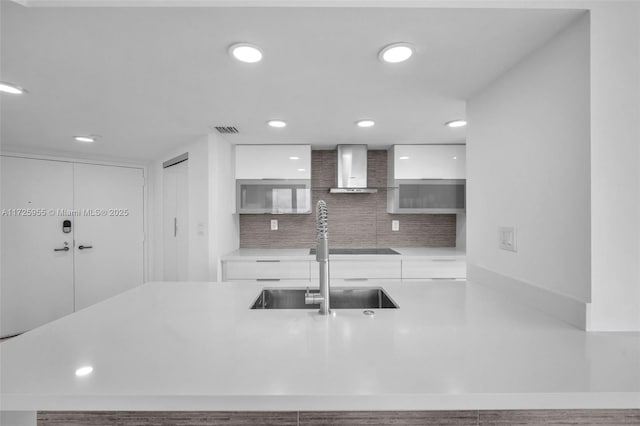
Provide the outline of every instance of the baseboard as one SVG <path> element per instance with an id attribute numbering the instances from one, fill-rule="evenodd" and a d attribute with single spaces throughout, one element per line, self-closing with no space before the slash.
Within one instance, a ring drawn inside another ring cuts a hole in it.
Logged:
<path id="1" fill-rule="evenodd" d="M 472 264 L 467 264 L 467 278 L 468 282 L 482 285 L 501 292 L 513 298 L 526 305 L 536 309 L 586 331 L 587 303 L 556 293 L 510 277 L 505 276 Z"/>

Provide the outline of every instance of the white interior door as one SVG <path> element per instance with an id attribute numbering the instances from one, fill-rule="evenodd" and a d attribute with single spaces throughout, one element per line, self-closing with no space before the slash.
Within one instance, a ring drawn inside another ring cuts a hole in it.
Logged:
<path id="1" fill-rule="evenodd" d="M 163 178 L 163 253 L 164 281 L 188 281 L 188 160 L 164 169 Z"/>
<path id="2" fill-rule="evenodd" d="M 121 167 L 81 164 L 74 164 L 74 178 L 75 208 L 83 213 L 76 218 L 75 245 L 75 309 L 78 310 L 132 288 L 143 283 L 143 195 L 144 177 L 142 169 Z"/>
<path id="3" fill-rule="evenodd" d="M 1 219 L 1 237 L 0 336 L 8 336 L 18 334 L 73 312 L 74 307 L 73 292 L 73 231 L 75 218 L 63 215 L 73 210 L 73 164 L 64 162 L 7 157 L 1 157 L 1 208 L 3 213 Z M 64 233 L 62 227 L 64 219 L 72 221 L 71 233 Z"/>

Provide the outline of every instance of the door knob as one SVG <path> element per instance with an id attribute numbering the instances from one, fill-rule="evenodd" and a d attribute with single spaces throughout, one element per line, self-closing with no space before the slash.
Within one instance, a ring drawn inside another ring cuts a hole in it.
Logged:
<path id="1" fill-rule="evenodd" d="M 81 250 L 86 249 L 90 249 L 93 247 L 91 246 L 79 245 L 78 248 L 79 249 Z"/>
<path id="2" fill-rule="evenodd" d="M 61 248 L 57 248 L 53 250 L 55 251 L 65 251 L 65 252 L 70 250 L 69 247 L 65 247 Z"/>

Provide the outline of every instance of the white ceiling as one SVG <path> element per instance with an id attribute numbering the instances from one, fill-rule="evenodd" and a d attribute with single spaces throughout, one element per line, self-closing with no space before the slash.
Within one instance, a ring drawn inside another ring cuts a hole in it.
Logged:
<path id="1" fill-rule="evenodd" d="M 320 147 L 342 143 L 366 143 L 372 147 L 403 143 L 444 143 L 465 141 L 465 130 L 445 128 L 444 121 L 465 117 L 465 100 L 574 20 L 582 11 L 550 10 L 391 8 L 118 8 L 28 8 L 2 0 L 1 21 L 1 79 L 24 86 L 30 93 L 21 97 L 2 95 L 2 149 L 145 160 L 155 158 L 177 145 L 199 138 L 215 125 L 234 125 L 241 133 L 225 137 L 233 143 L 310 143 Z M 381 47 L 396 41 L 412 42 L 417 48 L 413 58 L 402 64 L 382 64 L 376 56 Z M 226 50 L 231 43 L 245 41 L 261 46 L 265 60 L 254 65 L 232 61 Z M 75 134 L 98 134 L 99 141 L 88 146 L 72 141 Z M 271 118 L 285 119 L 289 124 L 285 129 L 271 129 L 264 123 Z M 365 130 L 355 127 L 355 120 L 372 117 L 378 124 Z"/>

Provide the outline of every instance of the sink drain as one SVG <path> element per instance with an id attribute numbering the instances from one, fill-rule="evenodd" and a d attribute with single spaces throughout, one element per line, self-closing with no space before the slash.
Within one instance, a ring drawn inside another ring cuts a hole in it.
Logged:
<path id="1" fill-rule="evenodd" d="M 371 316 L 375 315 L 375 312 L 372 310 L 364 310 L 363 313 L 364 315 Z"/>

